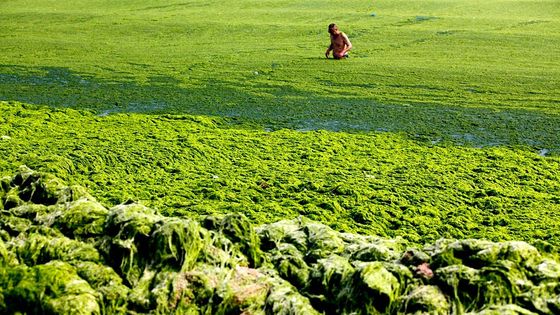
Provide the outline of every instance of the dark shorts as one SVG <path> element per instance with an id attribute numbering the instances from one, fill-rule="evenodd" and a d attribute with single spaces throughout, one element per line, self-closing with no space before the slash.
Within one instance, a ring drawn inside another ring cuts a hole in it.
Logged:
<path id="1" fill-rule="evenodd" d="M 340 59 L 349 58 L 349 57 L 348 53 L 344 54 L 343 56 L 339 57 L 334 54 L 333 55 L 334 59 L 338 59 L 336 60 Z"/>

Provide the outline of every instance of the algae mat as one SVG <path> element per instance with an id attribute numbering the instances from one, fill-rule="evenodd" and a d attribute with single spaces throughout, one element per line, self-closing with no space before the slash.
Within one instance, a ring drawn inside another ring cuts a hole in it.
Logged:
<path id="1" fill-rule="evenodd" d="M 255 226 L 244 215 L 206 216 L 199 220 L 162 217 L 153 209 L 131 202 L 106 209 L 81 186 L 69 186 L 50 174 L 38 173 L 23 165 L 15 175 L 1 178 L 0 199 L 2 204 L 0 223 L 0 310 L 4 313 L 93 314 L 416 314 L 556 314 L 560 309 L 560 264 L 556 256 L 549 255 L 524 242 L 514 241 L 498 243 L 474 239 L 460 240 L 442 239 L 421 248 L 410 247 L 402 238 L 389 239 L 337 232 L 322 224 L 303 218 Z"/>
<path id="2" fill-rule="evenodd" d="M 274 130 L 282 128 L 405 132 L 435 141 L 448 140 L 480 146 L 495 145 L 529 145 L 544 151 L 559 152 L 560 100 L 560 7 L 556 1 L 526 1 L 512 0 L 487 2 L 474 0 L 408 1 L 382 1 L 348 0 L 342 5 L 334 1 L 255 0 L 223 1 L 121 1 L 75 1 L 71 3 L 36 0 L 0 1 L 0 100 L 96 110 L 100 113 L 124 112 L 183 113 L 234 117 L 251 120 Z M 323 55 L 328 43 L 327 24 L 336 21 L 355 43 L 351 59 L 340 62 L 326 60 Z"/>
<path id="3" fill-rule="evenodd" d="M 2 310 L 64 312 L 71 306 L 86 313 L 167 312 L 480 312 L 482 314 L 558 313 L 558 261 L 544 256 L 559 251 L 560 7 L 556 1 L 0 1 L 0 175 L 11 176 L 2 183 Z M 351 59 L 338 63 L 322 58 L 326 43 L 325 25 L 337 21 L 355 44 Z M 54 174 L 71 185 L 24 170 L 19 177 L 11 177 L 22 164 Z M 8 309 L 13 301 L 30 308 L 21 310 Z M 476 238 L 485 240 L 441 241 L 440 238 Z M 138 253 L 159 251 L 152 261 Z M 487 241 L 525 240 L 534 246 L 518 242 L 492 243 Z M 370 237 L 352 236 L 340 232 L 362 232 Z M 124 114 L 133 111 L 159 115 Z M 408 251 L 408 243 L 422 250 Z M 24 172 L 32 181 L 20 181 Z"/>
<path id="4" fill-rule="evenodd" d="M 169 115 L 119 114 L 100 117 L 93 113 L 0 102 L 0 173 L 9 175 L 22 164 L 55 174 L 70 183 L 83 185 L 107 208 L 131 199 L 171 216 L 190 216 L 214 214 L 243 213 L 255 223 L 266 223 L 303 216 L 326 224 L 339 231 L 357 232 L 388 237 L 401 236 L 420 245 L 441 238 L 477 238 L 497 241 L 518 239 L 530 242 L 547 241 L 557 248 L 560 244 L 560 159 L 554 156 L 544 157 L 526 147 L 494 147 L 480 148 L 460 147 L 447 143 L 412 140 L 404 134 L 379 133 L 361 134 L 320 131 L 299 132 L 290 130 L 268 132 L 222 119 L 197 116 Z"/>

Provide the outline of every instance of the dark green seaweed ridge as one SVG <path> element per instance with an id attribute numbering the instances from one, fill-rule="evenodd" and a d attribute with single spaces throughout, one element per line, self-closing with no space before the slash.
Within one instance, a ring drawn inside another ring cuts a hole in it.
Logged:
<path id="1" fill-rule="evenodd" d="M 89 314 L 416 314 L 558 314 L 560 310 L 560 264 L 557 258 L 519 241 L 495 242 L 473 239 L 460 240 L 442 239 L 419 249 L 401 238 L 391 239 L 338 232 L 325 225 L 303 218 L 255 226 L 244 215 L 207 216 L 199 220 L 162 216 L 153 209 L 131 201 L 107 210 L 81 186 L 69 186 L 51 174 L 36 172 L 22 165 L 14 176 L 0 179 L 0 313 Z"/>

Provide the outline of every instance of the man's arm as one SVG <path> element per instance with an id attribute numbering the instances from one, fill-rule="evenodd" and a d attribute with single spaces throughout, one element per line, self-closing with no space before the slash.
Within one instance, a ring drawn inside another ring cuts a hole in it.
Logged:
<path id="1" fill-rule="evenodd" d="M 329 58 L 330 53 L 334 48 L 334 46 L 332 42 L 331 43 L 327 49 L 325 53 L 326 58 Z"/>
<path id="2" fill-rule="evenodd" d="M 346 53 L 350 50 L 351 50 L 353 46 L 352 45 L 350 41 L 345 33 L 342 33 L 342 37 L 345 44 L 345 47 L 341 55 L 347 54 Z"/>

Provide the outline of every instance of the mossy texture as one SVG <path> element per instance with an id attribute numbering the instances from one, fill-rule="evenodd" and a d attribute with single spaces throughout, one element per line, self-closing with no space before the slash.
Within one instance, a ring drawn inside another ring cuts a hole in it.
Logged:
<path id="1" fill-rule="evenodd" d="M 228 214 L 241 213 L 258 225 L 302 216 L 340 231 L 373 235 L 394 239 L 398 236 L 421 245 L 442 238 L 475 238 L 493 241 L 520 240 L 542 245 L 555 252 L 560 243 L 559 160 L 556 156 L 539 156 L 533 149 L 525 147 L 458 147 L 445 142 L 435 144 L 411 139 L 406 134 L 279 130 L 267 131 L 229 119 L 209 118 L 213 123 L 201 123 L 198 116 L 172 115 L 118 114 L 100 117 L 90 112 L 40 107 L 10 102 L 0 102 L 0 135 L 10 136 L 0 143 L 0 174 L 5 191 L 0 196 L 3 209 L 12 209 L 29 201 L 25 198 L 47 198 L 48 203 L 91 198 L 79 185 L 83 185 L 105 208 L 110 209 L 133 199 L 164 215 L 196 218 L 200 215 L 213 215 L 221 218 Z M 17 190 L 10 173 L 23 163 L 47 174 L 54 174 L 69 184 L 63 187 L 55 181 L 36 183 L 23 172 L 18 180 L 29 179 Z M 338 244 L 324 244 L 306 253 L 306 257 L 313 257 L 323 250 L 339 250 Z M 94 231 L 76 231 L 84 237 Z M 253 260 L 258 260 L 258 253 L 252 253 Z M 97 229 L 103 221 L 95 219 Z M 307 233 L 315 233 L 310 226 Z"/>
<path id="2" fill-rule="evenodd" d="M 280 0 L 201 1 L 88 1 L 0 0 L 0 297 L 0 313 L 90 314 L 560 314 L 560 140 L 559 81 L 560 7 L 556 1 L 388 0 L 312 1 Z M 355 44 L 350 59 L 337 62 L 323 57 L 328 40 L 325 25 L 337 22 Z"/>
<path id="3" fill-rule="evenodd" d="M 21 265 L 1 269 L 2 275 L 0 279 L 4 303 L 1 310 L 6 313 L 11 314 L 20 312 L 38 314 L 42 313 L 49 314 L 101 314 L 98 298 L 101 296 L 84 280 L 78 276 L 74 268 L 70 264 L 55 260 L 43 264 L 31 267 Z"/>
<path id="4" fill-rule="evenodd" d="M 346 0 L 344 6 L 332 1 L 256 0 L 192 2 L 179 3 L 173 0 L 162 0 L 156 5 L 147 0 L 112 2 L 75 0 L 72 6 L 47 0 L 34 0 L 31 10 L 26 0 L 13 0 L 0 3 L 0 27 L 3 31 L 3 44 L 0 48 L 0 98 L 5 100 L 79 109 L 92 109 L 103 115 L 120 112 L 183 113 L 207 116 L 195 118 L 203 124 L 212 125 L 211 116 L 231 117 L 237 120 L 250 120 L 274 130 L 283 128 L 404 132 L 414 138 L 477 145 L 527 145 L 557 155 L 560 149 L 557 135 L 559 131 L 558 87 L 560 79 L 558 59 L 560 11 L 556 1 L 530 1 L 508 0 L 486 2 L 467 0 L 414 1 L 398 0 Z M 341 62 L 323 58 L 329 38 L 325 27 L 334 20 L 353 42 L 352 58 Z M 357 208 L 355 215 L 369 221 L 367 212 Z M 64 167 L 65 172 L 80 171 L 80 165 L 75 168 Z M 88 156 L 100 164 L 107 161 Z M 215 198 L 228 195 L 217 191 Z"/>
<path id="5" fill-rule="evenodd" d="M 57 314 L 302 314 L 556 314 L 559 307 L 560 285 L 560 263 L 556 257 L 521 241 L 493 242 L 474 239 L 442 239 L 418 249 L 403 239 L 392 239 L 339 232 L 312 220 L 300 218 L 256 226 L 244 215 L 204 216 L 197 220 L 192 218 L 166 217 L 143 205 L 130 202 L 106 209 L 88 194 L 75 201 L 59 196 L 54 204 L 50 198 L 41 198 L 42 204 L 29 197 L 19 206 L 4 210 L 0 251 L 0 311 L 10 314 L 19 312 Z M 40 187 L 42 179 L 57 182 L 57 191 L 69 191 L 62 180 L 21 167 L 5 190 L 25 190 L 26 181 L 18 180 L 26 176 Z"/>

